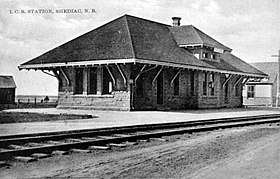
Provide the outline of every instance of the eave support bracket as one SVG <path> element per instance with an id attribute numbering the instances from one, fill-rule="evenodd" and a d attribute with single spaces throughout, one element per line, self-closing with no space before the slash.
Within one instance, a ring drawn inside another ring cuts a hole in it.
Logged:
<path id="1" fill-rule="evenodd" d="M 225 86 L 227 82 L 228 84 L 228 82 L 232 77 L 234 75 L 230 74 L 226 79 L 224 83 L 222 85 L 223 89 Z"/>
<path id="2" fill-rule="evenodd" d="M 237 81 L 236 81 L 234 85 L 234 90 L 236 87 L 243 78 L 244 77 L 240 76 Z"/>
<path id="3" fill-rule="evenodd" d="M 182 70 L 183 69 L 179 69 L 177 73 L 175 74 L 170 83 L 170 86 L 172 86 L 174 81 L 179 74 Z"/>
<path id="4" fill-rule="evenodd" d="M 137 81 L 137 80 L 140 76 L 143 70 L 145 69 L 146 65 L 146 63 L 141 69 L 140 71 L 135 78 L 135 85 Z"/>
<path id="5" fill-rule="evenodd" d="M 52 71 L 55 76 L 59 82 L 60 84 L 62 81 L 62 80 L 57 71 L 58 70 L 53 69 Z"/>
<path id="6" fill-rule="evenodd" d="M 107 65 L 105 66 L 113 82 L 114 87 L 116 85 L 116 81 L 114 76 L 108 66 Z"/>
<path id="7" fill-rule="evenodd" d="M 57 77 L 57 76 L 50 73 L 46 72 L 43 70 L 41 70 L 42 72 L 50 76 L 58 78 Z"/>
<path id="8" fill-rule="evenodd" d="M 125 87 L 126 85 L 127 87 L 127 79 L 124 74 L 123 70 L 121 68 L 117 63 L 116 65 L 123 79 Z"/>
<path id="9" fill-rule="evenodd" d="M 247 77 L 243 83 L 242 82 L 242 86 L 243 86 L 247 83 L 250 78 L 251 77 Z"/>
<path id="10" fill-rule="evenodd" d="M 157 66 L 157 65 L 154 66 L 146 70 L 141 72 L 141 74 L 145 73 L 158 67 Z"/>
<path id="11" fill-rule="evenodd" d="M 70 81 L 68 77 L 64 71 L 63 68 L 60 68 L 60 70 L 66 80 L 68 86 L 70 86 Z"/>
<path id="12" fill-rule="evenodd" d="M 152 82 L 153 85 L 155 81 L 163 69 L 163 66 L 161 66 L 161 67 L 154 78 Z"/>
<path id="13" fill-rule="evenodd" d="M 143 70 L 139 72 L 139 73 L 135 79 L 135 83 L 136 82 L 140 75 L 147 72 L 152 70 L 158 67 L 157 66 L 156 64 L 155 66 L 154 66 L 143 71 Z M 139 75 L 139 76 L 138 77 L 138 75 Z"/>

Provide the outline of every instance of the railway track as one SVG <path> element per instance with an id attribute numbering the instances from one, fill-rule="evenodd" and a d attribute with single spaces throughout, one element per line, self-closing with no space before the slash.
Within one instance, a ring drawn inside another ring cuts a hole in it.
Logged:
<path id="1" fill-rule="evenodd" d="M 93 150 L 107 150 L 113 147 L 123 147 L 136 144 L 139 142 L 151 140 L 164 140 L 163 136 L 175 135 L 176 134 L 191 133 L 238 127 L 270 123 L 275 123 L 280 122 L 280 114 L 275 114 L 271 115 L 266 115 L 242 117 L 232 118 L 214 119 L 194 121 L 171 123 L 166 123 L 146 125 L 141 125 L 121 127 L 107 128 L 87 130 L 81 130 L 57 132 L 30 134 L 20 135 L 0 136 L 0 161 L 5 161 L 15 159 L 29 161 L 36 160 L 40 158 L 43 158 L 58 154 L 65 154 L 73 152 L 90 152 Z"/>

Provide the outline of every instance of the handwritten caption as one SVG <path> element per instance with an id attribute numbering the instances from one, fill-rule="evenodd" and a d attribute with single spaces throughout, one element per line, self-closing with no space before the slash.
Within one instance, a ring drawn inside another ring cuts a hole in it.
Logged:
<path id="1" fill-rule="evenodd" d="M 86 14 L 97 13 L 95 9 L 15 9 L 13 10 L 9 10 L 9 13 L 12 14 Z"/>

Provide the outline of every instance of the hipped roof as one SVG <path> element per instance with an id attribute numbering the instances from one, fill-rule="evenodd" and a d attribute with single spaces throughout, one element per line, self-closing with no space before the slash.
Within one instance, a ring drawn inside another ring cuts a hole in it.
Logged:
<path id="1" fill-rule="evenodd" d="M 12 76 L 0 76 L 0 88 L 16 88 L 16 85 Z"/>
<path id="2" fill-rule="evenodd" d="M 223 49 L 223 50 L 231 52 L 233 50 L 219 42 L 203 32 L 198 29 L 192 25 L 186 25 L 184 26 L 174 26 L 170 28 L 171 31 L 174 36 L 175 39 L 179 46 L 180 45 L 187 45 L 185 46 L 192 45 L 202 45 L 215 48 Z"/>
<path id="3" fill-rule="evenodd" d="M 181 43 L 175 28 L 168 25 L 128 15 L 124 15 L 100 27 L 80 36 L 33 59 L 19 66 L 20 69 L 37 69 L 49 67 L 73 65 L 77 64 L 82 65 L 100 63 L 116 63 L 120 61 L 123 63 L 138 62 L 152 64 L 176 66 L 225 73 L 231 72 L 250 76 L 266 76 L 265 74 L 255 69 L 248 64 L 245 69 L 240 69 L 238 63 L 247 64 L 236 57 L 233 61 L 241 61 L 233 64 L 227 61 L 233 57 L 224 58 L 224 61 L 233 66 L 230 68 L 224 68 L 224 66 L 214 65 L 198 59 L 186 50 L 179 47 L 180 43 Z M 199 33 L 201 38 L 206 42 L 221 48 L 227 48 L 221 44 L 200 31 L 194 27 L 188 28 L 185 26 L 182 30 L 195 29 L 195 32 L 191 31 L 188 33 Z M 182 36 L 183 40 L 189 36 Z"/>
<path id="4" fill-rule="evenodd" d="M 251 63 L 252 66 L 262 71 L 267 74 L 268 74 L 269 78 L 269 80 L 264 82 L 264 83 L 268 83 L 272 84 L 277 81 L 276 80 L 277 78 L 279 65 L 278 62 L 261 62 L 257 63 Z"/>

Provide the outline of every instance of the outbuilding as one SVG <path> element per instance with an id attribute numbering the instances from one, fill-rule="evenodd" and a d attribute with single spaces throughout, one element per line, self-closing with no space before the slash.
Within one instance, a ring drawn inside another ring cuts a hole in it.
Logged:
<path id="1" fill-rule="evenodd" d="M 252 63 L 251 65 L 269 75 L 269 78 L 267 79 L 258 80 L 252 79 L 247 82 L 243 91 L 243 101 L 244 105 L 251 106 L 249 105 L 256 106 L 276 106 L 277 89 L 278 75 L 279 66 L 278 62 L 261 62 L 257 63 Z"/>
<path id="2" fill-rule="evenodd" d="M 268 76 L 232 54 L 231 49 L 212 38 L 192 25 L 180 26 L 180 18 L 174 17 L 172 26 L 128 15 L 124 15 L 106 24 L 76 38 L 29 61 L 20 65 L 19 69 L 28 69 L 41 70 L 45 73 L 56 77 L 59 81 L 58 108 L 92 109 L 127 110 L 182 109 L 237 107 L 242 106 L 242 87 L 249 78 L 264 78 Z"/>
<path id="3" fill-rule="evenodd" d="M 16 85 L 14 80 L 12 76 L 2 76 L 1 74 L 0 79 L 0 104 L 11 104 L 15 103 L 15 93 Z"/>

